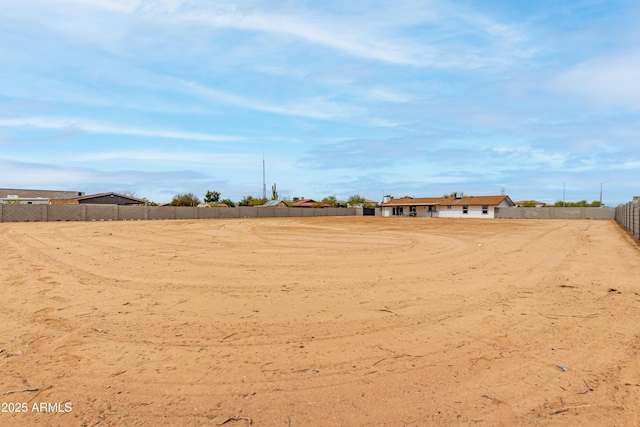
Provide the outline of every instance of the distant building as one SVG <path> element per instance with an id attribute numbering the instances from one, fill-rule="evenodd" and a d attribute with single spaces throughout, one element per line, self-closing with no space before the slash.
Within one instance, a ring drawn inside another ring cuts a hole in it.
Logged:
<path id="1" fill-rule="evenodd" d="M 61 199 L 70 199 L 82 196 L 84 196 L 85 192 L 58 190 L 48 190 L 26 189 L 18 189 L 0 188 L 0 198 L 6 198 L 10 196 L 16 196 L 19 198 L 44 198 L 52 200 Z"/>
<path id="2" fill-rule="evenodd" d="M 262 205 L 258 206 L 259 207 L 272 207 L 283 208 L 287 208 L 288 206 L 284 200 L 280 199 L 276 200 L 271 200 Z"/>
<path id="3" fill-rule="evenodd" d="M 306 208 L 321 207 L 319 208 L 331 207 L 331 205 L 320 202 L 318 202 L 312 199 L 303 199 L 293 203 L 292 207 L 301 207 Z"/>
<path id="4" fill-rule="evenodd" d="M 7 195 L 7 197 L 0 198 L 0 203 L 5 204 L 49 204 L 50 199 L 42 197 L 20 197 L 17 195 Z"/>

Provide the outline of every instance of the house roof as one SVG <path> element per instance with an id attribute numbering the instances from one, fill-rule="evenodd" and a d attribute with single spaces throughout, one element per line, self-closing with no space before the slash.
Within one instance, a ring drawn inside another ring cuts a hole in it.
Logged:
<path id="1" fill-rule="evenodd" d="M 226 208 L 230 207 L 226 204 L 222 203 L 200 203 L 202 204 L 198 204 L 197 207 L 211 207 Z"/>
<path id="2" fill-rule="evenodd" d="M 131 200 L 132 202 L 141 203 L 141 204 L 146 202 L 141 199 L 134 197 L 114 192 L 104 192 L 106 193 L 101 193 L 86 195 L 74 198 L 76 200 L 80 201 L 107 196 L 111 196 L 118 197 Z"/>
<path id="3" fill-rule="evenodd" d="M 323 207 L 331 207 L 331 205 L 321 203 L 316 201 L 312 199 L 307 199 L 296 202 L 291 206 L 295 207 L 312 207 L 315 205 L 320 205 Z"/>
<path id="4" fill-rule="evenodd" d="M 388 202 L 382 203 L 381 206 L 405 206 L 410 205 L 417 206 L 440 205 L 462 206 L 463 205 L 498 205 L 505 200 L 511 206 L 515 205 L 508 196 L 466 196 L 461 198 L 449 197 L 427 198 L 408 198 L 392 199 Z"/>
<path id="5" fill-rule="evenodd" d="M 261 207 L 275 207 L 283 203 L 286 205 L 286 203 L 285 201 L 281 199 L 276 199 L 278 200 L 270 200 L 264 204 L 262 205 L 259 206 Z"/>

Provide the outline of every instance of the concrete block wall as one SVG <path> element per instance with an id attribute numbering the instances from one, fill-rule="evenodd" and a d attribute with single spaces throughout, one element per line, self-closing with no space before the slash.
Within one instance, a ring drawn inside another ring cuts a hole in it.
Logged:
<path id="1" fill-rule="evenodd" d="M 117 220 L 144 220 L 148 219 L 148 205 L 141 208 L 137 206 L 119 206 L 117 210 Z"/>
<path id="2" fill-rule="evenodd" d="M 210 209 L 214 209 L 218 210 L 218 218 L 239 218 L 240 216 L 240 208 L 236 207 L 232 208 L 208 208 Z"/>
<path id="3" fill-rule="evenodd" d="M 86 221 L 86 205 L 47 205 L 48 211 L 48 221 Z"/>
<path id="4" fill-rule="evenodd" d="M 86 221 L 109 221 L 118 220 L 118 205 L 86 205 L 84 206 L 80 205 L 86 209 Z"/>
<path id="5" fill-rule="evenodd" d="M 281 208 L 272 208 L 266 207 L 264 208 L 259 208 L 257 211 L 257 217 L 274 217 L 276 214 L 273 209 L 283 209 Z"/>
<path id="6" fill-rule="evenodd" d="M 227 208 L 197 208 L 198 210 L 198 218 L 201 219 L 212 219 L 219 218 L 219 211 Z"/>
<path id="7" fill-rule="evenodd" d="M 174 219 L 197 219 L 198 208 L 196 207 L 175 207 Z M 213 208 L 208 208 L 211 209 Z"/>
<path id="8" fill-rule="evenodd" d="M 0 204 L 0 219 L 4 222 L 34 222 L 47 221 L 47 209 L 48 205 L 37 205 L 15 204 Z"/>
<path id="9" fill-rule="evenodd" d="M 614 220 L 616 216 L 616 208 L 588 208 L 584 207 L 574 208 L 563 208 L 559 207 L 545 208 L 520 208 L 513 207 L 509 208 L 495 208 L 495 218 L 510 219 L 587 219 Z"/>
<path id="10" fill-rule="evenodd" d="M 175 219 L 174 212 L 176 207 L 170 206 L 148 206 L 148 219 L 153 220 L 171 219 Z"/>
<path id="11" fill-rule="evenodd" d="M 254 218 L 258 216 L 258 209 L 262 209 L 257 207 L 249 206 L 241 206 L 237 208 L 239 212 L 239 217 L 246 218 Z"/>
<path id="12" fill-rule="evenodd" d="M 623 205 L 619 205 L 616 209 L 616 220 L 620 226 L 626 230 L 636 238 L 640 240 L 640 204 L 636 201 Z"/>
<path id="13" fill-rule="evenodd" d="M 289 214 L 290 209 L 288 208 L 270 208 L 268 209 L 272 209 L 274 218 L 275 217 L 287 217 L 291 216 Z"/>
<path id="14" fill-rule="evenodd" d="M 46 205 L 0 204 L 0 222 L 73 221 L 107 221 L 132 220 L 204 219 L 223 218 L 257 218 L 290 217 L 343 216 L 356 216 L 359 210 L 352 208 L 326 208 L 322 209 L 304 208 L 269 208 L 247 207 L 223 208 L 210 208 L 159 206 L 129 206 L 107 205 Z"/>

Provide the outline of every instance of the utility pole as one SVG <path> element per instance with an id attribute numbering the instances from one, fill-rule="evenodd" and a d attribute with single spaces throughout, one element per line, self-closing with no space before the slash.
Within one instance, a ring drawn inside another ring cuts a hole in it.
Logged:
<path id="1" fill-rule="evenodd" d="M 266 181 L 265 168 L 265 164 L 264 153 L 263 156 L 263 199 L 266 199 Z"/>
<path id="2" fill-rule="evenodd" d="M 610 181 L 603 181 L 602 183 L 601 181 L 600 192 L 600 196 L 599 200 L 600 204 L 600 207 L 602 207 L 602 198 L 603 188 L 603 184 L 608 182 Z"/>

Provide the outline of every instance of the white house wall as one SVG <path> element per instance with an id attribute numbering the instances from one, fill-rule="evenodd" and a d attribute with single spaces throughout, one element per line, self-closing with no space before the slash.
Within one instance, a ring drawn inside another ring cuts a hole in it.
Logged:
<path id="1" fill-rule="evenodd" d="M 403 207 L 403 216 L 410 217 L 410 205 L 405 206 L 393 206 L 395 207 L 386 206 L 381 208 L 381 215 L 384 217 L 389 217 L 393 216 L 393 208 Z M 428 206 L 416 206 L 416 217 L 438 217 L 434 211 L 432 216 Z"/>
<path id="2" fill-rule="evenodd" d="M 462 206 L 458 205 L 451 205 L 451 209 L 447 209 L 447 205 L 437 205 L 437 212 L 429 212 L 428 206 L 416 206 L 417 217 L 462 218 L 495 218 L 495 206 L 489 204 L 487 214 L 482 214 L 482 205 L 468 205 L 468 214 L 463 214 Z M 393 207 L 389 206 L 385 206 L 381 208 L 382 217 L 389 217 L 393 216 Z M 511 207 L 510 206 L 505 199 L 496 207 L 505 208 Z M 409 216 L 409 205 L 403 207 L 403 216 Z"/>
<path id="3" fill-rule="evenodd" d="M 489 205 L 487 214 L 482 214 L 482 206 L 476 205 L 468 205 L 468 214 L 463 214 L 462 206 L 451 206 L 451 209 L 447 209 L 447 205 L 439 205 L 438 208 L 438 217 L 443 218 L 494 218 L 494 206 Z"/>

